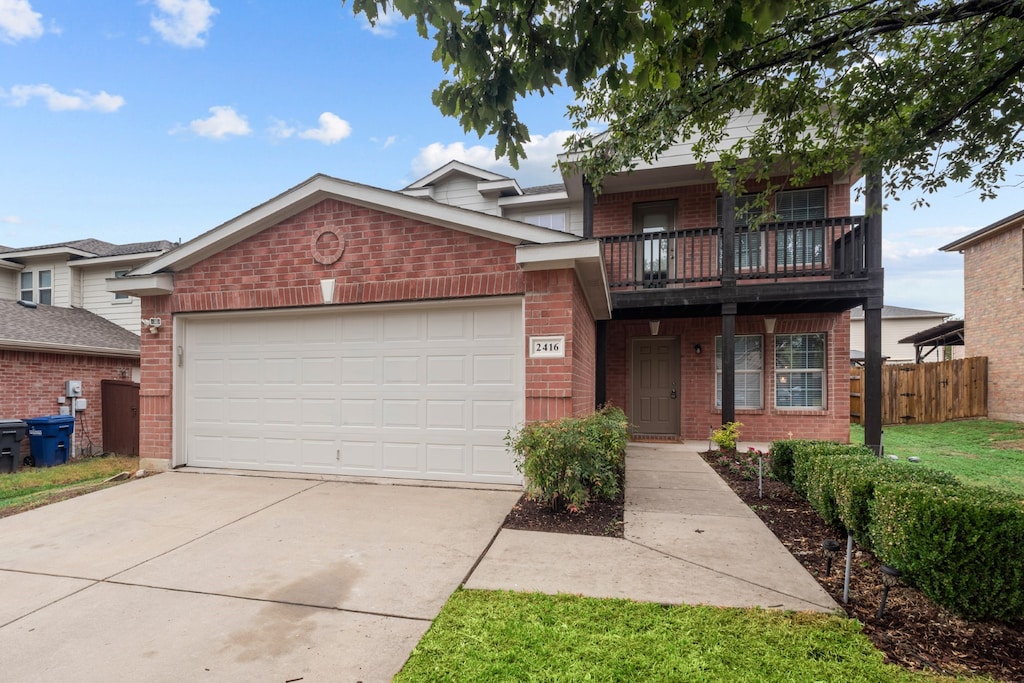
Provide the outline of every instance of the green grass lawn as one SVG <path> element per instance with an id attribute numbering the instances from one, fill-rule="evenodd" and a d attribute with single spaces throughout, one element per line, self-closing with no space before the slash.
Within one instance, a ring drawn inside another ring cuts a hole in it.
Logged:
<path id="1" fill-rule="evenodd" d="M 760 681 L 839 681 L 846 682 L 947 681 L 952 679 L 914 673 L 886 663 L 855 621 L 831 615 L 686 606 L 674 606 L 569 596 L 462 590 L 455 592 L 394 681 Z"/>
<path id="2" fill-rule="evenodd" d="M 88 458 L 49 468 L 24 468 L 14 473 L 0 474 L 0 514 L 15 509 L 19 511 L 46 504 L 52 500 L 65 498 L 76 491 L 93 491 L 100 482 L 123 471 L 134 473 L 138 468 L 138 458 L 132 457 L 109 456 Z"/>
<path id="3" fill-rule="evenodd" d="M 883 441 L 886 455 L 898 455 L 902 461 L 911 456 L 919 456 L 922 464 L 954 474 L 964 482 L 988 486 L 1024 496 L 1024 424 L 986 420 L 964 420 L 935 424 L 907 425 L 888 425 L 883 428 Z M 851 425 L 851 442 L 863 444 L 863 429 L 858 425 Z"/>

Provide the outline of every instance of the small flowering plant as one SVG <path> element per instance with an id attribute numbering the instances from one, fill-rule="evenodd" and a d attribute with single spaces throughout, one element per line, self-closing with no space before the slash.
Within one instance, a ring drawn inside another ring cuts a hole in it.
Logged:
<path id="1" fill-rule="evenodd" d="M 750 447 L 746 452 L 726 453 L 721 453 L 718 459 L 718 465 L 747 480 L 757 479 L 759 462 L 763 462 L 763 477 L 772 478 L 771 471 L 771 452 L 764 452 L 756 448 Z"/>

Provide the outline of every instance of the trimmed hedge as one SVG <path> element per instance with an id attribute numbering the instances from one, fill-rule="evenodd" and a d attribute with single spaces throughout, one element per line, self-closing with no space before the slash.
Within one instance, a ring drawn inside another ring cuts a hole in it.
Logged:
<path id="1" fill-rule="evenodd" d="M 506 444 L 518 457 L 516 465 L 526 478 L 528 495 L 547 503 L 555 510 L 585 508 L 592 496 L 614 499 L 621 490 L 625 450 L 628 439 L 628 422 L 623 410 L 607 406 L 583 418 L 567 417 L 555 421 L 529 424 L 506 435 Z"/>
<path id="2" fill-rule="evenodd" d="M 944 486 L 899 482 L 877 484 L 874 500 L 870 505 L 871 535 L 878 557 L 884 562 L 900 569 L 907 583 L 917 587 L 928 597 L 966 618 L 1024 619 L 1024 502 L 995 490 L 966 486 Z"/>
<path id="3" fill-rule="evenodd" d="M 953 475 L 919 465 L 877 458 L 870 449 L 828 442 L 789 440 L 772 443 L 773 473 L 806 499 L 830 526 L 851 533 L 863 548 L 874 549 L 880 560 L 901 570 L 905 582 L 919 588 L 934 601 L 967 618 L 1024 619 L 1024 501 L 993 490 L 961 485 Z"/>

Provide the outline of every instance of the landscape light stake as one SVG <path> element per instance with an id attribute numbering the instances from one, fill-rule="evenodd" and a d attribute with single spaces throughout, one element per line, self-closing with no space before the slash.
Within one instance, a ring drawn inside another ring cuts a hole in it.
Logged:
<path id="1" fill-rule="evenodd" d="M 887 600 L 888 593 L 891 587 L 898 585 L 901 572 L 895 568 L 887 565 L 882 565 L 880 568 L 882 575 L 883 590 L 879 608 L 876 615 L 879 619 L 883 616 Z"/>
<path id="2" fill-rule="evenodd" d="M 758 495 L 759 499 L 763 499 L 763 456 L 759 450 L 758 452 Z"/>
<path id="3" fill-rule="evenodd" d="M 822 544 L 823 551 L 826 558 L 826 577 L 830 576 L 831 571 L 834 559 L 838 556 L 841 546 L 839 542 L 833 539 L 825 539 Z"/>
<path id="4" fill-rule="evenodd" d="M 846 561 L 844 584 L 843 603 L 847 604 L 849 600 L 849 591 L 851 574 L 853 539 L 852 534 L 848 534 L 847 544 Z"/>

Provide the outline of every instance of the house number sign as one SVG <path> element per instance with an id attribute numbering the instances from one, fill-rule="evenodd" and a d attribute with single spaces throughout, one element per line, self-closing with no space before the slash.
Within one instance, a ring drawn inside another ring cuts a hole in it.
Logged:
<path id="1" fill-rule="evenodd" d="M 529 337 L 529 357 L 534 358 L 565 358 L 565 336 L 546 336 L 544 337 Z"/>

